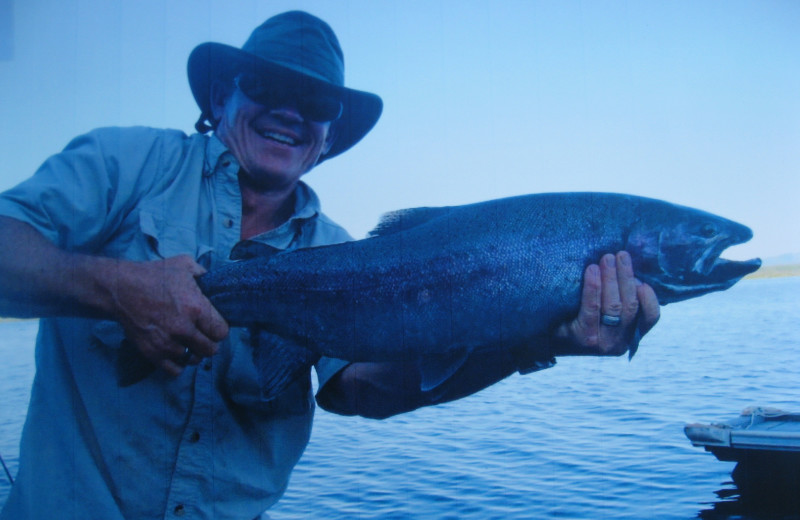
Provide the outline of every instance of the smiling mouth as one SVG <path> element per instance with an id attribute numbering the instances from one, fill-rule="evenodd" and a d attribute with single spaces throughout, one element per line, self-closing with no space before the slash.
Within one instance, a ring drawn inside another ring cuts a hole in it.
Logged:
<path id="1" fill-rule="evenodd" d="M 257 132 L 261 137 L 281 144 L 294 147 L 302 143 L 300 140 L 292 136 L 282 133 L 275 131 L 266 130 L 264 131 Z"/>

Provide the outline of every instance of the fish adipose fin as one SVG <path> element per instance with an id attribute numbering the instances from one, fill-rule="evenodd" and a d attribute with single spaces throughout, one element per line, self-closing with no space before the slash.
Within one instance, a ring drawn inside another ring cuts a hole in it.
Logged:
<path id="1" fill-rule="evenodd" d="M 421 379 L 420 389 L 424 392 L 429 392 L 440 386 L 456 373 L 465 363 L 468 357 L 468 351 L 465 349 L 439 354 L 427 355 L 420 359 L 419 364 L 419 368 Z"/>
<path id="2" fill-rule="evenodd" d="M 309 370 L 312 365 L 317 362 L 320 356 L 290 340 L 259 329 L 253 329 L 252 336 L 256 338 L 253 350 L 253 360 L 258 373 L 262 400 L 269 400 L 279 395 L 289 384 Z"/>
<path id="3" fill-rule="evenodd" d="M 424 207 L 418 208 L 400 210 L 388 213 L 382 216 L 379 222 L 373 230 L 369 232 L 368 236 L 383 236 L 397 233 L 425 224 L 450 212 L 452 208 L 446 207 Z"/>

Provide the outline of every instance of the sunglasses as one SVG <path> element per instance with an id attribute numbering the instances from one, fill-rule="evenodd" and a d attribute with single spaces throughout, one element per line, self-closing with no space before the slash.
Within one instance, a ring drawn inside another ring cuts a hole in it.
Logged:
<path id="1" fill-rule="evenodd" d="M 234 79 L 235 85 L 250 99 L 269 108 L 276 108 L 284 106 L 294 106 L 305 119 L 316 122 L 328 122 L 337 120 L 342 116 L 343 106 L 341 100 L 335 96 L 320 92 L 315 92 L 313 88 L 303 85 L 288 83 L 284 81 L 272 81 L 251 75 L 241 74 Z"/>

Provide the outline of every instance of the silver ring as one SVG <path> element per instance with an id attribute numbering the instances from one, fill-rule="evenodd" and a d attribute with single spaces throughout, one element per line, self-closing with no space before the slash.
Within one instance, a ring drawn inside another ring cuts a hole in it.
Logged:
<path id="1" fill-rule="evenodd" d="M 602 314 L 601 317 L 601 324 L 608 326 L 613 326 L 611 327 L 619 326 L 621 322 L 621 317 Z"/>
<path id="2" fill-rule="evenodd" d="M 188 363 L 192 357 L 193 353 L 190 351 L 189 347 L 185 347 L 185 351 L 180 359 L 179 363 L 184 365 L 188 364 Z"/>

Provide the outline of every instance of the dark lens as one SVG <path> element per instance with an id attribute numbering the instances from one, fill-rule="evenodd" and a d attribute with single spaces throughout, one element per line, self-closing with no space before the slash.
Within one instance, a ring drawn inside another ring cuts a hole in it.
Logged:
<path id="1" fill-rule="evenodd" d="M 310 120 L 318 122 L 323 122 L 334 121 L 340 118 L 343 110 L 342 102 L 332 96 L 315 95 L 309 95 L 302 103 L 300 109 L 303 116 Z"/>
<path id="2" fill-rule="evenodd" d="M 339 99 L 328 94 L 320 93 L 300 85 L 293 85 L 286 81 L 265 81 L 251 75 L 240 75 L 235 81 L 240 90 L 249 98 L 258 103 L 271 108 L 276 108 L 287 105 L 296 107 L 304 118 L 317 122 L 325 122 L 337 120 L 342 115 L 343 105 Z"/>
<path id="3" fill-rule="evenodd" d="M 247 75 L 242 75 L 236 78 L 236 84 L 245 95 L 252 100 L 260 104 L 270 107 L 275 107 L 288 100 L 285 90 L 276 88 L 276 84 L 272 82 L 262 81 L 253 76 Z"/>

